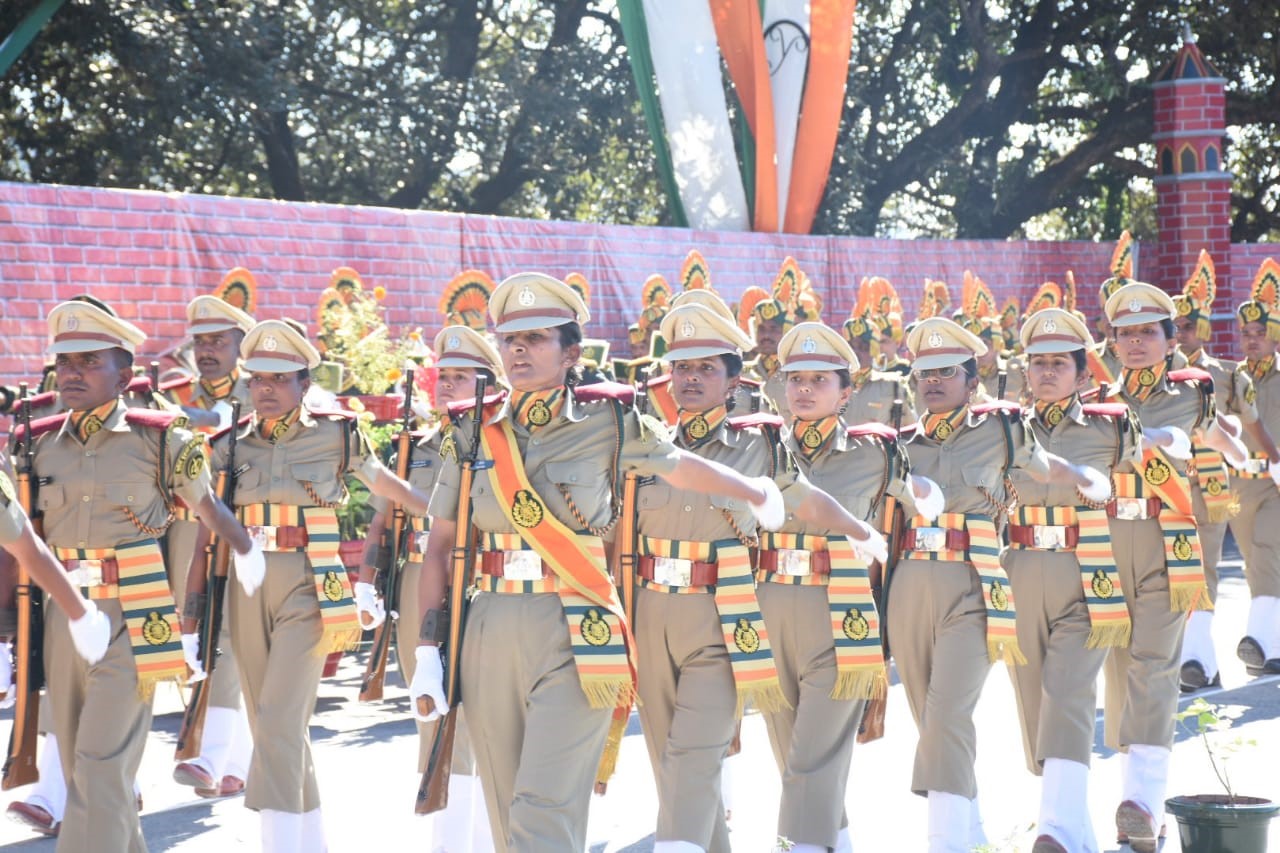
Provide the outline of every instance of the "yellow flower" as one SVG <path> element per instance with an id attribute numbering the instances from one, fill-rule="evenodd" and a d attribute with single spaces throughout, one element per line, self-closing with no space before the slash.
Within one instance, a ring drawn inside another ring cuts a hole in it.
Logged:
<path id="1" fill-rule="evenodd" d="M 366 411 L 366 408 L 361 400 L 358 397 L 352 396 L 346 398 L 346 403 L 349 410 L 359 413 Z"/>
<path id="2" fill-rule="evenodd" d="M 386 289 L 382 286 L 376 286 L 374 289 L 374 296 L 375 300 L 380 301 L 386 298 Z"/>
<path id="3" fill-rule="evenodd" d="M 415 331 L 410 332 L 408 336 L 410 340 L 416 341 L 420 341 L 422 337 L 421 332 L 417 330 L 413 330 Z"/>
<path id="4" fill-rule="evenodd" d="M 393 383 L 397 382 L 402 377 L 402 371 L 398 368 L 392 368 L 386 370 L 386 378 L 388 382 Z"/>

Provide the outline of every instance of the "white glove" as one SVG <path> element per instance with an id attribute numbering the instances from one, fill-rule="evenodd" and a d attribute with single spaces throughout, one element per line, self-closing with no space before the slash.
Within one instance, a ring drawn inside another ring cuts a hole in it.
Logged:
<path id="1" fill-rule="evenodd" d="M 356 582 L 353 589 L 355 604 L 363 629 L 370 630 L 377 628 L 385 621 L 386 615 L 383 604 L 378 600 L 375 588 L 372 584 L 361 582 Z"/>
<path id="2" fill-rule="evenodd" d="M 5 692 L 0 700 L 0 709 L 6 709 L 11 707 L 16 703 L 17 697 L 14 681 L 14 672 L 12 662 L 12 647 L 10 642 L 0 643 L 0 686 L 3 686 Z"/>
<path id="3" fill-rule="evenodd" d="M 1081 495 L 1091 502 L 1097 503 L 1108 500 L 1111 494 L 1111 480 L 1096 469 L 1086 465 L 1071 465 L 1072 469 L 1077 475 L 1082 476 L 1088 480 L 1088 485 L 1084 487 L 1078 487 Z"/>
<path id="4" fill-rule="evenodd" d="M 420 646 L 415 648 L 415 673 L 409 688 L 410 707 L 412 715 L 421 722 L 431 722 L 449 711 L 444 689 L 442 660 L 438 646 Z M 433 700 L 434 707 L 430 714 L 423 716 L 418 711 L 418 697 L 427 696 Z"/>
<path id="5" fill-rule="evenodd" d="M 1223 451 L 1224 458 L 1235 467 L 1244 467 L 1249 457 L 1248 449 L 1239 438 L 1242 429 L 1239 419 L 1232 415 L 1217 415 L 1206 431 L 1206 436 L 1216 435 L 1218 440 L 1223 442 L 1230 448 Z"/>
<path id="6" fill-rule="evenodd" d="M 200 659 L 199 650 L 199 635 L 195 633 L 183 633 L 181 637 L 184 659 L 192 674 L 188 679 L 188 684 L 204 680 L 207 676 Z"/>
<path id="7" fill-rule="evenodd" d="M 1280 463 L 1271 463 L 1269 462 L 1267 470 L 1269 475 L 1275 484 L 1280 488 Z"/>
<path id="8" fill-rule="evenodd" d="M 786 511 L 781 493 L 776 484 L 772 479 L 766 476 L 750 478 L 751 483 L 765 492 L 765 499 L 761 504 L 751 503 L 750 507 L 759 525 L 768 531 L 775 531 L 781 528 L 786 519 Z"/>
<path id="9" fill-rule="evenodd" d="M 1185 431 L 1177 427 L 1166 427 L 1162 428 L 1147 428 L 1143 430 L 1144 443 L 1160 447 L 1169 456 L 1176 459 L 1185 460 L 1190 459 L 1192 454 L 1191 443 L 1189 438 Z M 1168 446 L 1163 445 L 1167 440 Z"/>
<path id="10" fill-rule="evenodd" d="M 887 563 L 888 549 L 886 539 L 880 532 L 869 525 L 864 524 L 863 528 L 868 537 L 863 540 L 849 539 L 856 549 L 863 557 L 866 562 L 878 561 L 882 564 Z"/>
<path id="11" fill-rule="evenodd" d="M 939 484 L 924 476 L 910 474 L 912 493 L 915 500 L 916 512 L 932 523 L 945 509 L 945 496 Z M 923 491 L 924 495 L 919 494 Z"/>
<path id="12" fill-rule="evenodd" d="M 226 401 L 218 401 L 211 407 L 209 411 L 217 416 L 218 420 L 217 429 L 222 430 L 230 426 L 233 412 L 231 407 Z"/>
<path id="13" fill-rule="evenodd" d="M 79 619 L 69 620 L 69 628 L 73 642 L 78 652 L 85 661 L 91 665 L 96 664 L 105 655 L 111 639 L 110 620 L 98 608 L 93 600 L 86 599 L 83 603 L 85 612 Z"/>
<path id="14" fill-rule="evenodd" d="M 265 558 L 260 539 L 250 529 L 250 534 L 255 537 L 250 552 L 242 554 L 233 550 L 233 556 L 236 576 L 247 596 L 252 597 L 261 585 L 265 576 L 266 567 Z"/>

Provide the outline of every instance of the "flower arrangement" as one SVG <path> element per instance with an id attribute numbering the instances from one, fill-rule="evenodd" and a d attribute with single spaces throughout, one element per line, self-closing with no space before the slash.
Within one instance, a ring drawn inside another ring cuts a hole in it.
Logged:
<path id="1" fill-rule="evenodd" d="M 349 267 L 341 267 L 332 274 L 329 287 L 322 294 L 319 308 L 320 348 L 327 359 L 340 363 L 344 366 L 343 390 L 366 394 L 383 394 L 399 380 L 403 366 L 421 347 L 421 340 L 413 341 L 412 334 L 394 338 L 384 318 L 386 291 L 381 285 L 367 291 L 356 271 Z"/>

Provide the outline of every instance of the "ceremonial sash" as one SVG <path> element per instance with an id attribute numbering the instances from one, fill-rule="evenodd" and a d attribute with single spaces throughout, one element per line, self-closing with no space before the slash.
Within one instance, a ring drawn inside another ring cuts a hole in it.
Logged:
<path id="1" fill-rule="evenodd" d="M 321 615 L 323 634 L 318 648 L 323 654 L 354 649 L 358 645 L 362 630 L 354 604 L 349 576 L 339 557 L 340 533 L 334 508 L 264 503 L 246 505 L 239 508 L 239 516 L 244 526 L 305 526 L 309 542 L 303 549 L 277 549 L 281 551 L 304 551 L 313 573 L 317 600 Z"/>
<path id="2" fill-rule="evenodd" d="M 1228 521 L 1239 513 L 1240 507 L 1238 498 L 1231 489 L 1224 458 L 1220 452 L 1197 442 L 1193 447 L 1193 468 L 1188 471 L 1189 477 L 1193 470 L 1199 484 L 1210 522 L 1219 523 Z"/>
<path id="3" fill-rule="evenodd" d="M 109 549 L 56 549 L 57 556 L 62 560 L 98 560 L 115 559 L 119 567 L 118 597 L 128 632 L 138 680 L 138 695 L 145 700 L 151 699 L 156 684 L 163 681 L 180 681 L 185 679 L 187 670 L 182 648 L 175 604 L 165 568 L 163 556 L 155 539 L 146 539 Z"/>
<path id="4" fill-rule="evenodd" d="M 774 712 L 790 707 L 782 693 L 768 636 L 755 592 L 755 582 L 750 551 L 735 538 L 706 542 L 664 540 L 640 535 L 639 550 L 642 555 L 717 563 L 717 581 L 713 595 L 721 624 L 724 644 L 729 654 L 737 694 L 736 713 L 740 717 L 748 700 L 763 712 Z M 701 592 L 705 587 L 673 587 L 640 579 L 645 588 L 670 592 Z"/>
<path id="5" fill-rule="evenodd" d="M 1086 358 L 1088 370 L 1097 384 L 1103 386 L 1114 382 L 1115 378 L 1100 354 L 1092 348 L 1086 348 Z"/>
<path id="6" fill-rule="evenodd" d="M 634 656 L 635 644 L 607 568 L 603 542 L 598 537 L 578 535 L 548 512 L 528 478 L 509 419 L 485 425 L 480 433 L 483 452 L 495 463 L 488 470 L 491 486 L 506 506 L 506 513 L 522 541 L 537 552 L 561 582 L 559 593 L 569 627 L 571 644 L 581 687 L 592 708 L 611 708 L 633 702 L 636 676 Z"/>
<path id="7" fill-rule="evenodd" d="M 1202 549 L 1195 522 L 1189 479 L 1177 470 L 1161 449 L 1151 446 L 1143 450 L 1142 484 L 1144 489 L 1159 497 L 1164 505 L 1158 520 L 1163 534 L 1172 610 L 1179 611 L 1213 609 L 1205 582 Z"/>
<path id="8" fill-rule="evenodd" d="M 845 536 L 822 537 L 804 534 L 765 533 L 761 548 L 801 550 L 813 552 L 827 551 L 830 561 L 830 574 L 788 575 L 760 571 L 759 575 L 765 582 L 794 585 L 826 585 L 837 668 L 837 679 L 830 696 L 838 700 L 881 698 L 887 689 L 884 654 L 881 642 L 880 620 L 871 591 L 868 567 Z"/>
<path id="9" fill-rule="evenodd" d="M 1077 527 L 1078 542 L 1074 549 L 1080 572 L 1084 598 L 1087 606 L 1091 626 L 1086 644 L 1088 648 L 1128 646 L 1132 627 L 1112 549 L 1109 522 L 1105 510 L 1066 506 L 1035 506 L 1019 505 L 1015 512 L 1014 523 L 1022 526 L 1043 525 Z M 1009 546 L 1016 550 L 1032 550 L 1014 541 Z"/>
<path id="10" fill-rule="evenodd" d="M 1016 634 L 1015 609 L 1014 599 L 1007 575 L 1000 563 L 1000 543 L 993 521 L 987 516 L 974 513 L 943 513 L 933 523 L 919 515 L 912 517 L 911 528 L 933 527 L 968 531 L 969 543 L 967 550 L 910 551 L 907 558 L 951 562 L 968 562 L 979 575 L 987 615 L 986 634 L 988 654 L 992 662 L 1002 659 L 1008 664 L 1028 662 L 1019 647 Z"/>

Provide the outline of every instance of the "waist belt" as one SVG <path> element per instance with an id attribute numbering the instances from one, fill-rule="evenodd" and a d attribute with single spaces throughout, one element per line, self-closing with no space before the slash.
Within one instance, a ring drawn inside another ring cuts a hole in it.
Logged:
<path id="1" fill-rule="evenodd" d="M 1026 525 L 1010 524 L 1008 528 L 1010 542 L 1029 549 L 1051 551 L 1070 550 L 1075 548 L 1079 541 L 1079 529 L 1077 525 Z"/>
<path id="2" fill-rule="evenodd" d="M 648 555 L 640 555 L 637 561 L 637 574 L 642 579 L 669 586 L 689 587 L 715 585 L 718 580 L 718 563 Z"/>
<path id="3" fill-rule="evenodd" d="M 1246 479 L 1258 479 L 1268 476 L 1270 463 L 1268 457 L 1264 454 L 1253 454 L 1245 460 L 1243 465 L 1239 466 L 1229 464 L 1233 475 Z"/>
<path id="4" fill-rule="evenodd" d="M 1107 513 L 1109 517 L 1125 520 L 1138 520 L 1158 518 L 1163 502 L 1157 497 L 1138 498 L 1124 497 L 1117 497 L 1107 504 Z"/>
<path id="5" fill-rule="evenodd" d="M 278 526 L 250 525 L 245 527 L 252 539 L 266 552 L 294 551 L 305 549 L 310 541 L 306 526 L 286 525 Z"/>
<path id="6" fill-rule="evenodd" d="M 758 568 L 764 571 L 789 576 L 829 575 L 831 571 L 830 555 L 828 551 L 814 551 L 794 549 L 768 549 L 759 551 Z"/>
<path id="7" fill-rule="evenodd" d="M 970 540 L 968 532 L 964 530 L 938 527 L 917 527 L 906 530 L 903 539 L 903 551 L 964 551 L 968 549 Z"/>
<path id="8" fill-rule="evenodd" d="M 542 560 L 538 552 L 531 550 L 509 550 L 499 551 L 489 550 L 481 553 L 480 569 L 482 574 L 498 577 L 508 580 L 522 581 L 541 580 L 549 577 L 554 573 Z"/>
<path id="9" fill-rule="evenodd" d="M 119 594 L 119 563 L 112 548 L 94 549 L 54 548 L 55 555 L 66 571 L 70 583 L 82 589 L 87 597 L 93 599 L 116 598 Z"/>

